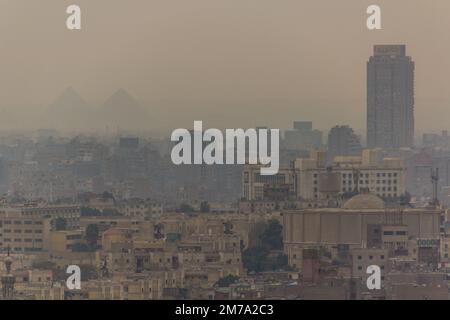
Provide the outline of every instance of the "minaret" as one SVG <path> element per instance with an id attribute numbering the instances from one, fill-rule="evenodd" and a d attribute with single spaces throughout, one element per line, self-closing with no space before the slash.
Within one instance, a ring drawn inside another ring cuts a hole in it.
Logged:
<path id="1" fill-rule="evenodd" d="M 12 299 L 14 295 L 14 290 L 15 278 L 11 273 L 12 258 L 10 256 L 10 249 L 8 246 L 7 252 L 7 256 L 4 261 L 4 262 L 6 269 L 6 275 L 2 276 L 1 280 L 2 286 L 2 295 L 4 299 Z"/>
<path id="2" fill-rule="evenodd" d="M 108 258 L 104 257 L 101 262 L 100 271 L 100 277 L 103 278 L 108 278 L 109 276 L 109 272 L 107 264 L 107 259 Z"/>

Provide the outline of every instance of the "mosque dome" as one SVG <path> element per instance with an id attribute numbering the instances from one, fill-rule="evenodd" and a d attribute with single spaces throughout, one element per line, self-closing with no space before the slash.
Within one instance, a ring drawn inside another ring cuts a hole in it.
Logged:
<path id="1" fill-rule="evenodd" d="M 379 197 L 373 194 L 365 193 L 366 194 L 361 194 L 354 196 L 344 203 L 343 208 L 346 209 L 384 209 L 385 207 L 385 202 Z"/>

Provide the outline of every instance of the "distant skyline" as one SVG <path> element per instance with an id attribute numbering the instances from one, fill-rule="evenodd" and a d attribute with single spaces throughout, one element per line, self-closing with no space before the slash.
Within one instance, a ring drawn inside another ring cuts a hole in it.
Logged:
<path id="1" fill-rule="evenodd" d="M 65 27 L 65 8 L 74 1 L 44 0 L 33 2 L 22 0 L 5 0 L 0 6 L 0 89 L 0 127 L 18 129 L 45 127 L 42 116 L 68 87 L 73 87 L 83 98 L 89 107 L 98 108 L 120 88 L 125 89 L 149 115 L 148 120 L 138 126 L 166 132 L 179 127 L 191 127 L 193 120 L 203 120 L 208 127 L 251 127 L 263 125 L 285 129 L 291 127 L 293 120 L 312 120 L 316 129 L 327 130 L 337 124 L 348 124 L 359 133 L 364 133 L 366 124 L 366 64 L 375 44 L 406 44 L 408 53 L 416 63 L 416 138 L 424 131 L 437 131 L 450 128 L 447 120 L 450 116 L 450 94 L 448 79 L 450 72 L 450 34 L 444 30 L 450 30 L 450 2 L 443 0 L 428 2 L 418 0 L 376 1 L 382 8 L 382 31 L 368 31 L 365 26 L 366 9 L 373 1 L 286 0 L 282 3 L 271 0 L 236 0 L 220 1 L 198 0 L 169 2 L 161 0 L 138 0 L 130 2 L 119 0 L 75 0 L 82 9 L 82 31 L 68 31 Z"/>

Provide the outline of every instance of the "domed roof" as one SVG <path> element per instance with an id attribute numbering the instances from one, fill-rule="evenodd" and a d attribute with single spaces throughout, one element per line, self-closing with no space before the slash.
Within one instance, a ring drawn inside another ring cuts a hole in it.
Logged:
<path id="1" fill-rule="evenodd" d="M 360 194 L 355 196 L 351 198 L 347 201 L 345 203 L 343 206 L 344 209 L 383 209 L 385 208 L 385 204 L 383 200 L 379 197 L 375 195 L 366 193 L 367 194 Z"/>

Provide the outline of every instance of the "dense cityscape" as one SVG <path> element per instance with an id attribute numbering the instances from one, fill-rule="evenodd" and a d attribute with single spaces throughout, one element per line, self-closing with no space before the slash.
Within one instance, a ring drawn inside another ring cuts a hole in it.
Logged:
<path id="1" fill-rule="evenodd" d="M 293 121 L 292 128 L 283 130 L 280 145 L 280 169 L 276 175 L 260 175 L 260 164 L 212 165 L 174 165 L 169 157 L 173 143 L 170 138 L 112 130 L 102 133 L 68 134 L 52 129 L 42 129 L 31 132 L 3 132 L 0 136 L 0 252 L 1 298 L 23 300 L 63 300 L 234 299 L 449 299 L 450 246 L 450 137 L 447 130 L 415 136 L 414 115 L 414 62 L 405 45 L 376 45 L 367 65 L 367 133 L 361 135 L 344 123 L 335 125 L 326 132 L 319 130 L 307 118 Z M 375 289 L 368 287 L 368 267 L 376 265 L 381 269 L 381 287 Z M 74 265 L 81 269 L 81 286 L 69 289 L 67 268 Z M 58 99 L 56 105 L 74 105 L 82 99 L 74 89 L 70 89 Z M 133 98 L 123 89 L 108 101 L 113 105 L 134 104 Z"/>

